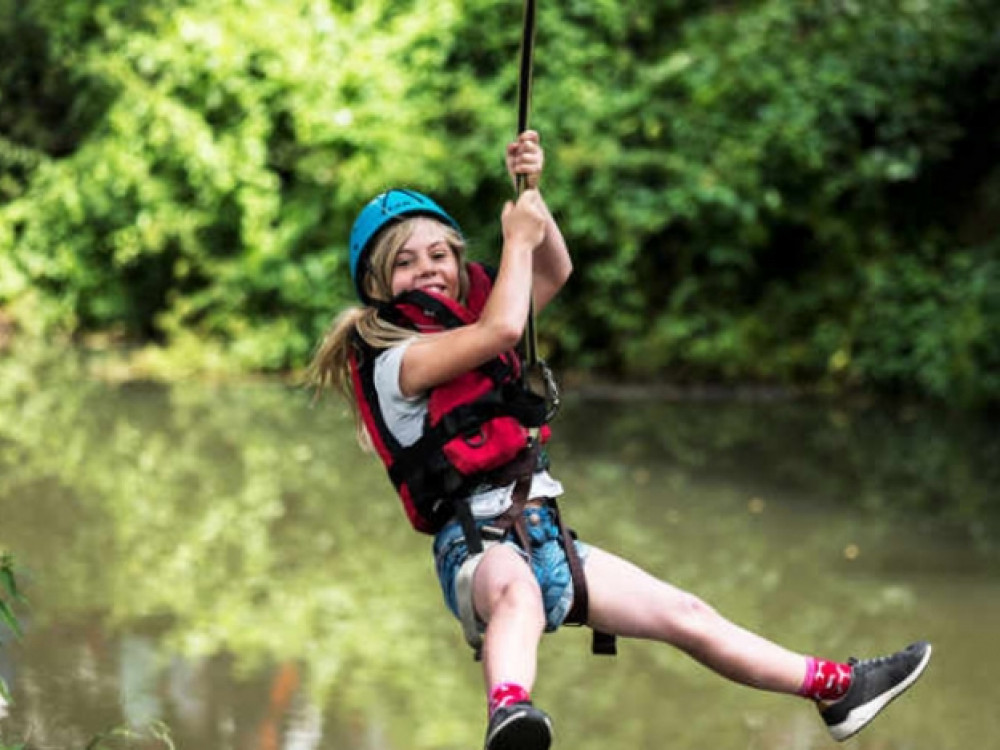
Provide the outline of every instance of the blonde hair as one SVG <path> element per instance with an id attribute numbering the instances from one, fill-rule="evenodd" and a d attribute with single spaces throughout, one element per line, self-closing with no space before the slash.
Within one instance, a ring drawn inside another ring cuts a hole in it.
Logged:
<path id="1" fill-rule="evenodd" d="M 413 330 L 392 324 L 379 316 L 377 303 L 392 300 L 392 274 L 396 256 L 412 235 L 417 221 L 429 217 L 415 216 L 395 223 L 384 229 L 375 237 L 368 262 L 359 266 L 360 283 L 365 293 L 375 304 L 348 307 L 337 315 L 318 346 L 307 370 L 307 381 L 314 387 L 317 399 L 326 387 L 335 388 L 347 401 L 354 415 L 359 442 L 363 448 L 371 449 L 371 441 L 359 412 L 350 369 L 350 355 L 363 356 L 363 350 L 356 344 L 355 335 L 373 349 L 383 349 L 397 345 L 418 335 Z M 469 279 L 464 257 L 465 243 L 460 233 L 444 223 L 445 239 L 454 254 L 459 268 L 459 302 L 464 304 L 469 286 Z"/>

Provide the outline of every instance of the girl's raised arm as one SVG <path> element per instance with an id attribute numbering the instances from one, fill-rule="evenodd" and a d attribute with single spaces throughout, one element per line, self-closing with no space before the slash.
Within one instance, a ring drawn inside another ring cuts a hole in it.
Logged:
<path id="1" fill-rule="evenodd" d="M 516 201 L 506 203 L 502 216 L 504 243 L 498 274 L 489 298 L 479 318 L 475 323 L 416 339 L 404 353 L 400 375 L 400 391 L 407 396 L 415 396 L 473 369 L 517 345 L 523 333 L 528 315 L 535 251 L 545 241 L 548 212 L 538 191 L 529 188 Z"/>

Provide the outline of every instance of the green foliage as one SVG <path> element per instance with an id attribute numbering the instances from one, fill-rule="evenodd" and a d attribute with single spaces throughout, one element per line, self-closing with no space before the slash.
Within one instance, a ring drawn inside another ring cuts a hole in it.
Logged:
<path id="1" fill-rule="evenodd" d="M 20 637 L 22 632 L 19 622 L 13 608 L 14 603 L 26 604 L 26 600 L 18 589 L 14 571 L 14 564 L 13 557 L 5 552 L 0 555 L 0 625 L 5 625 L 15 636 Z"/>
<path id="2" fill-rule="evenodd" d="M 982 70 L 997 53 L 995 38 L 979 24 L 982 10 L 965 3 L 843 5 L 759 2 L 745 11 L 691 15 L 672 35 L 650 33 L 636 45 L 637 28 L 619 41 L 620 54 L 587 64 L 557 52 L 553 58 L 592 71 L 578 86 L 629 93 L 601 103 L 602 119 L 568 114 L 589 98 L 577 89 L 557 98 L 565 102 L 559 137 L 577 140 L 580 163 L 572 165 L 574 198 L 585 207 L 566 219 L 572 235 L 598 238 L 578 265 L 586 279 L 571 289 L 586 315 L 580 348 L 610 365 L 620 356 L 629 370 L 653 373 L 666 368 L 690 378 L 788 378 L 822 376 L 830 357 L 870 322 L 855 309 L 859 300 L 877 309 L 880 297 L 862 285 L 865 266 L 890 264 L 913 253 L 916 239 L 933 236 L 933 254 L 918 265 L 932 275 L 945 255 L 968 256 L 977 268 L 1000 252 L 994 226 L 981 228 L 990 239 L 974 250 L 939 225 L 954 218 L 955 206 L 941 206 L 941 163 L 969 159 L 970 102 L 983 82 Z M 876 345 L 865 351 L 871 361 L 891 360 L 897 352 Z M 855 358 L 850 374 L 862 381 L 878 379 Z M 904 321 L 895 320 L 895 335 L 906 339 L 919 333 Z M 976 359 L 976 379 L 989 371 L 989 361 Z M 934 206 L 922 176 L 937 187 Z M 995 316 L 995 309 L 980 304 L 975 314 Z M 997 112 L 995 95 L 983 111 Z M 649 28 L 663 28 L 662 19 L 652 18 Z M 988 344 L 984 331 L 974 346 Z M 958 385 L 950 381 L 937 395 Z"/>
<path id="3" fill-rule="evenodd" d="M 22 632 L 19 620 L 13 608 L 14 603 L 26 603 L 18 588 L 14 571 L 14 563 L 13 558 L 8 552 L 2 551 L 0 555 L 0 627 L 5 627 L 16 637 L 20 637 Z M 2 718 L 5 706 L 11 699 L 8 687 L 2 677 L 0 677 L 0 718 Z M 0 647 L 4 647 L 4 642 L 0 638 Z M 0 743 L 0 748 L 4 747 Z"/>
<path id="4" fill-rule="evenodd" d="M 996 393 L 1000 387 L 1000 339 L 996 334 L 1000 311 L 1000 255 L 983 250 L 979 252 L 983 259 L 976 259 L 976 252 L 960 253 L 929 263 L 916 254 L 896 257 L 865 269 L 865 292 L 853 326 L 851 347 L 858 352 L 854 368 L 885 388 L 919 391 L 939 397 L 974 402 L 986 393 Z"/>
<path id="5" fill-rule="evenodd" d="M 563 365 L 674 379 L 803 381 L 908 392 L 969 404 L 1000 399 L 994 331 L 1000 326 L 996 289 L 999 200 L 1000 6 L 980 0 L 760 1 L 735 7 L 675 0 L 641 5 L 605 2 L 543 4 L 540 9 L 533 118 L 550 150 L 545 189 L 573 247 L 578 272 L 542 327 L 543 344 Z M 218 356 L 237 369 L 282 369 L 302 365 L 333 312 L 352 300 L 343 249 L 350 224 L 361 202 L 388 185 L 411 185 L 432 192 L 455 212 L 481 257 L 495 254 L 499 207 L 510 194 L 499 156 L 512 131 L 520 4 L 480 0 L 321 4 L 299 0 L 167 2 L 0 0 L 0 134 L 0 300 L 19 318 L 73 333 L 108 332 L 134 342 L 168 344 L 187 367 L 206 367 Z"/>

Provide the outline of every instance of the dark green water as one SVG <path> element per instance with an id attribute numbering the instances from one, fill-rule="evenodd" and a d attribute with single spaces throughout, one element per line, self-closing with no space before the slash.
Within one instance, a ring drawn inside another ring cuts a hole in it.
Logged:
<path id="1" fill-rule="evenodd" d="M 311 409 L 307 393 L 277 385 L 105 385 L 88 380 L 73 364 L 0 359 L 0 549 L 14 553 L 30 606 L 19 609 L 26 637 L 0 646 L 0 671 L 16 698 L 0 728 L 0 743 L 79 750 L 108 727 L 130 725 L 146 737 L 109 739 L 105 747 L 167 747 L 142 729 L 157 720 L 167 725 L 173 746 L 187 750 L 421 750 L 481 747 L 484 712 L 479 673 L 438 593 L 427 538 L 411 533 L 379 467 L 356 448 L 349 419 L 332 400 Z M 1000 623 L 1000 431 L 985 418 L 951 416 L 920 409 L 838 409 L 807 403 L 600 401 L 571 398 L 556 424 L 553 462 L 568 491 L 562 507 L 580 534 L 703 596 L 729 617 L 792 648 L 837 658 L 875 655 L 922 637 L 933 640 L 937 655 L 923 680 L 851 745 L 880 750 L 976 750 L 1000 746 L 1000 689 L 992 672 Z M 555 717 L 558 748 L 798 750 L 833 746 L 809 704 L 731 685 L 665 645 L 624 642 L 616 659 L 589 656 L 588 632 L 566 628 L 544 640 L 535 699 Z"/>

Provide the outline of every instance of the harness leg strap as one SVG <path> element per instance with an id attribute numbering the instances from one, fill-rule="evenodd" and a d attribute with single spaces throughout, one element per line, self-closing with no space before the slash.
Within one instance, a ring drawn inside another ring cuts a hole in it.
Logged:
<path id="1" fill-rule="evenodd" d="M 555 499 L 550 497 L 549 502 L 554 514 L 569 567 L 574 590 L 574 599 L 566 620 L 566 624 L 586 625 L 589 617 L 589 595 L 585 573 L 576 548 L 575 542 L 570 530 L 563 522 Z M 602 655 L 616 655 L 616 635 L 593 629 L 592 653 Z"/>

